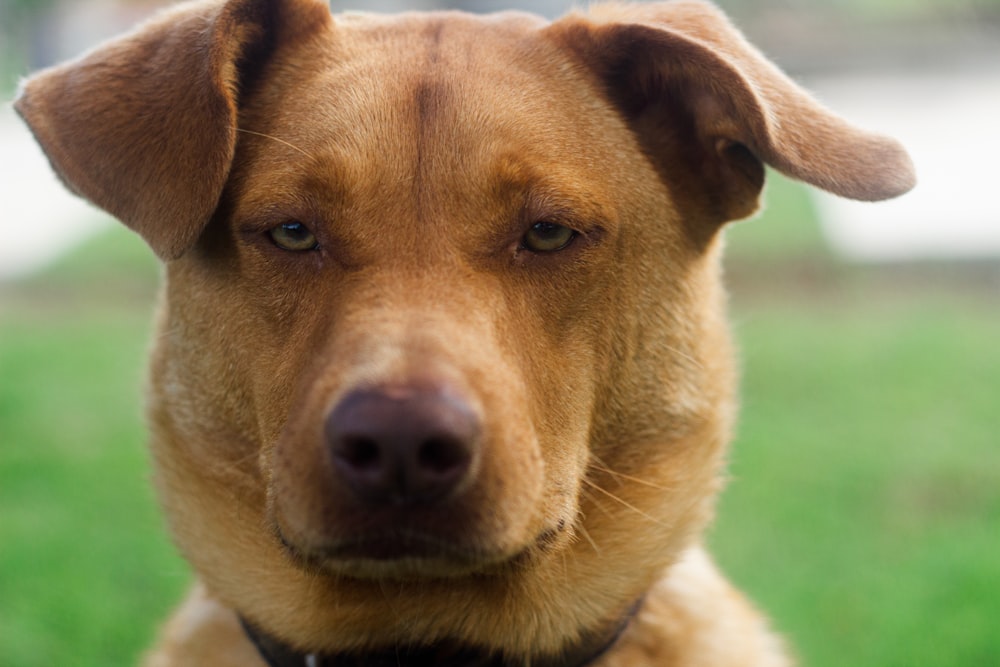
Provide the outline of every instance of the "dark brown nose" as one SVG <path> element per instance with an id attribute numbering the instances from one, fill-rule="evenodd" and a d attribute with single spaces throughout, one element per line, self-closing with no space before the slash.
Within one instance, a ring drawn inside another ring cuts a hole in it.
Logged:
<path id="1" fill-rule="evenodd" d="M 356 390 L 347 394 L 328 415 L 325 431 L 334 469 L 358 499 L 369 505 L 409 505 L 426 504 L 445 499 L 458 491 L 473 473 L 479 450 L 478 446 L 480 426 L 476 413 L 463 401 L 439 389 L 393 387 Z"/>

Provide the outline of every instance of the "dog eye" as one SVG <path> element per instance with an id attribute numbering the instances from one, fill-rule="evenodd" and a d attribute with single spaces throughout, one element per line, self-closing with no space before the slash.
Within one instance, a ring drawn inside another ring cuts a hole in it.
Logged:
<path id="1" fill-rule="evenodd" d="M 272 241 L 280 248 L 289 251 L 300 252 L 318 249 L 318 243 L 314 234 L 304 225 L 298 222 L 289 222 L 270 229 L 268 234 Z"/>
<path id="2" fill-rule="evenodd" d="M 538 222 L 533 225 L 524 236 L 522 240 L 523 247 L 533 252 L 544 253 L 560 251 L 568 247 L 577 236 L 577 232 L 565 226 L 549 222 Z"/>

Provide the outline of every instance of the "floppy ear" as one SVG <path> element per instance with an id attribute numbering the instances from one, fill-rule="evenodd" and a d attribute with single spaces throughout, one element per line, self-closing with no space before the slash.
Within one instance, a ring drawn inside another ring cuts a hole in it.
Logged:
<path id="1" fill-rule="evenodd" d="M 846 197 L 862 200 L 888 199 L 908 191 L 915 183 L 913 167 L 904 149 L 894 140 L 857 129 L 820 105 L 749 44 L 716 7 L 696 0 L 678 0 L 649 4 L 596 6 L 588 13 L 571 15 L 547 27 L 548 35 L 568 50 L 597 77 L 600 86 L 623 114 L 649 156 L 667 182 L 698 198 L 708 215 L 718 222 L 746 217 L 755 210 L 766 163 L 792 177 Z"/>
<path id="2" fill-rule="evenodd" d="M 127 35 L 107 43 L 79 59 L 38 73 L 24 84 L 15 106 L 33 131 L 58 175 L 71 190 L 111 213 L 142 236 L 162 259 L 177 258 L 194 243 L 214 212 L 228 175 L 235 150 L 240 96 L 281 39 L 293 39 L 292 33 L 307 25 L 321 25 L 330 20 L 329 8 L 319 0 L 205 0 L 186 4 L 162 14 Z"/>

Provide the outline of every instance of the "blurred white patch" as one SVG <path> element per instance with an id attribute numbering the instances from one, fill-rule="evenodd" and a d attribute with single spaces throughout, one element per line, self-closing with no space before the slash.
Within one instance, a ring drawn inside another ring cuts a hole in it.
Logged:
<path id="1" fill-rule="evenodd" d="M 855 261 L 881 262 L 920 259 L 979 259 L 1000 257 L 1000 204 L 996 195 L 1000 189 L 1000 68 L 990 71 L 872 77 L 855 76 L 811 81 L 811 88 L 828 106 L 858 125 L 893 136 L 906 146 L 917 167 L 918 185 L 913 191 L 895 200 L 876 203 L 859 203 L 817 192 L 816 199 L 824 231 L 836 251 Z"/>
<path id="2" fill-rule="evenodd" d="M 17 118 L 8 104 L 0 107 L 0 280 L 26 275 L 46 265 L 94 233 L 110 224 L 110 218 L 81 199 L 69 193 L 54 174 L 47 160 L 24 123 Z"/>

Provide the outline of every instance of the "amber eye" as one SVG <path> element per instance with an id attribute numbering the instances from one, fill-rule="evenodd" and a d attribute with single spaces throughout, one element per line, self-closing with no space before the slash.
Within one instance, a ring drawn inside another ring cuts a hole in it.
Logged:
<path id="1" fill-rule="evenodd" d="M 559 251 L 568 247 L 577 236 L 577 232 L 565 226 L 548 222 L 538 222 L 533 225 L 524 236 L 522 240 L 523 247 L 534 252 L 543 253 Z"/>
<path id="2" fill-rule="evenodd" d="M 267 234 L 277 246 L 285 250 L 298 252 L 318 249 L 317 240 L 313 233 L 304 225 L 298 222 L 289 222 L 270 229 Z"/>

